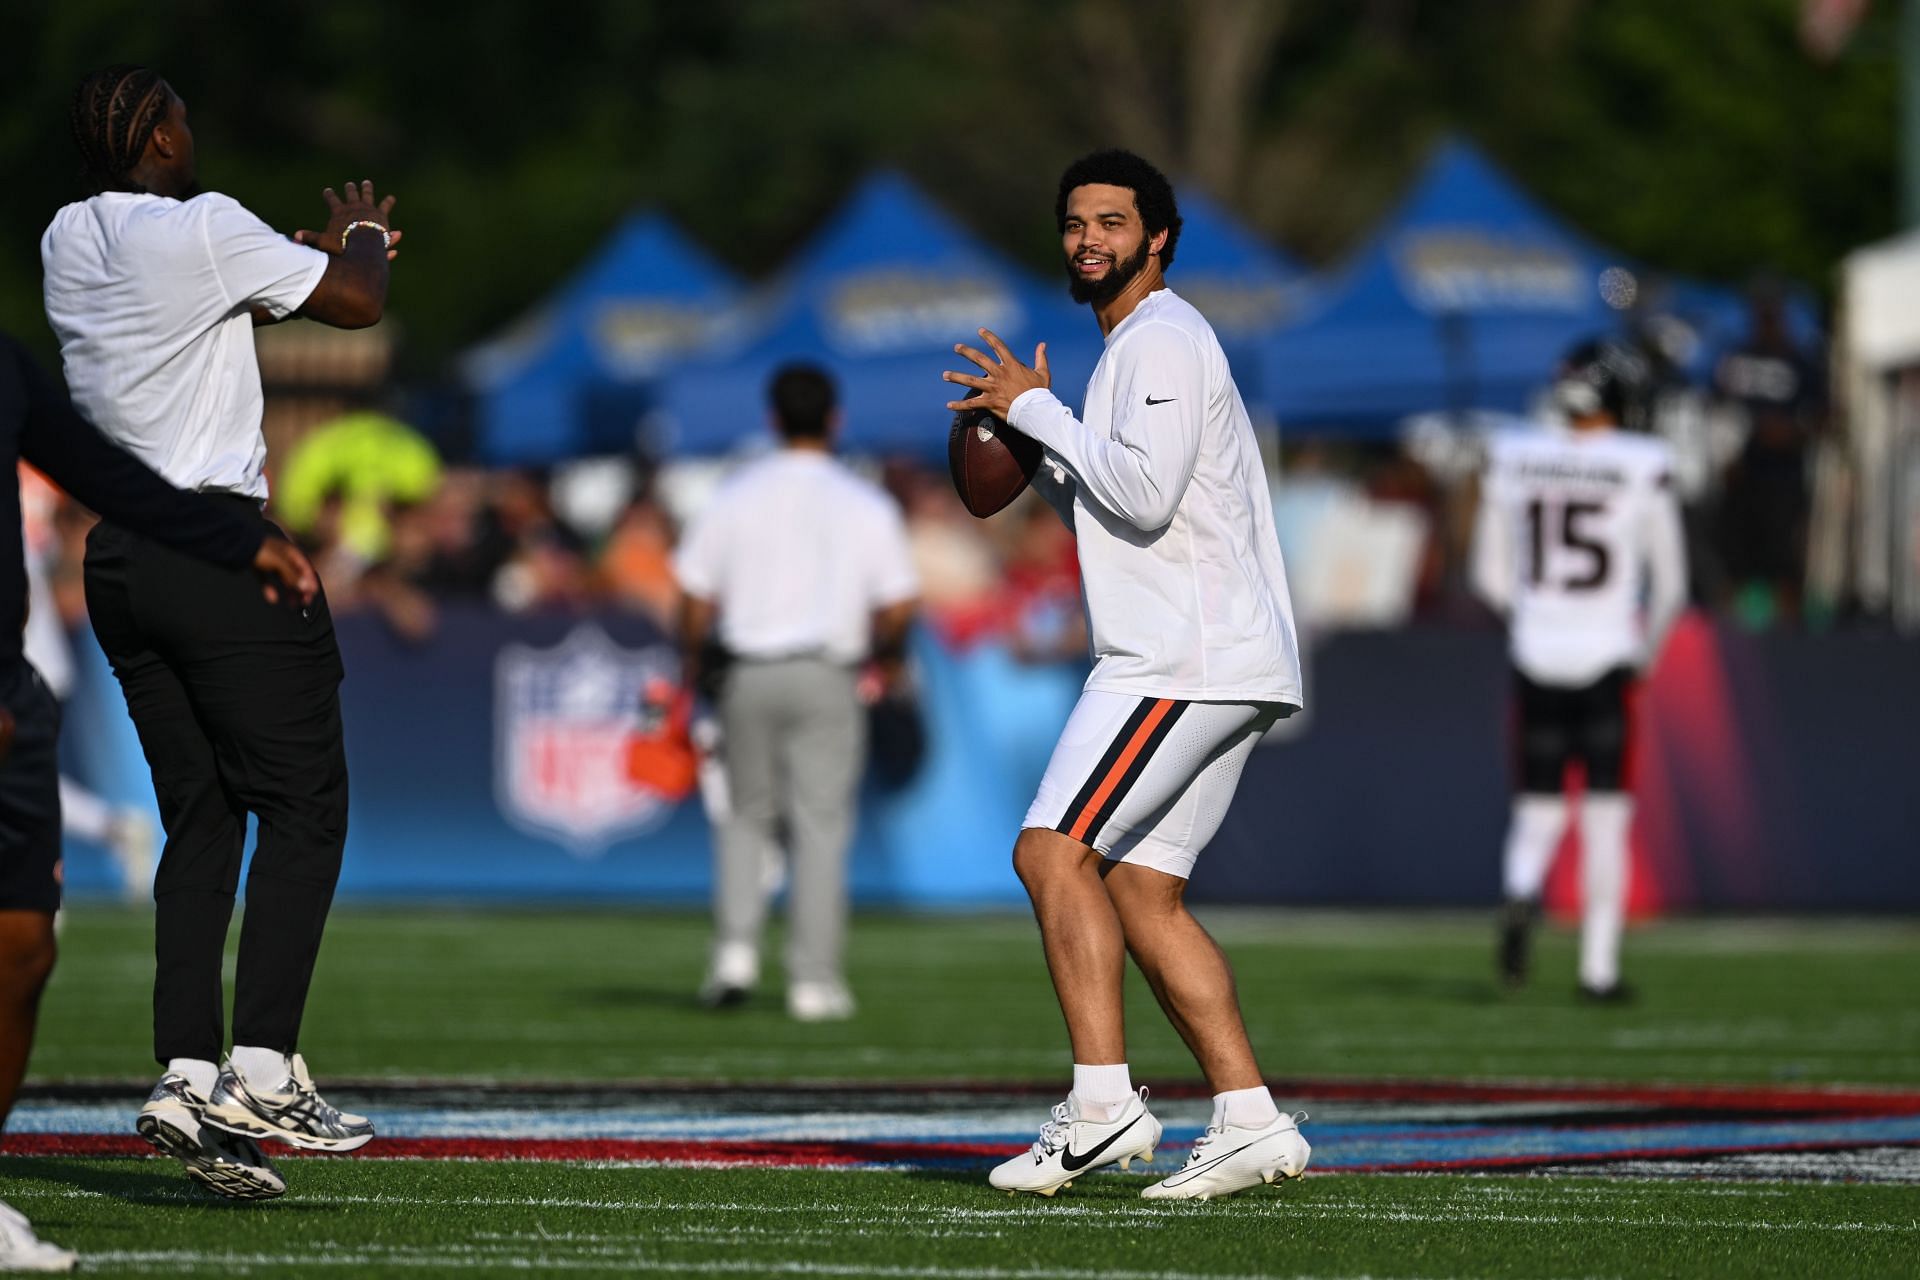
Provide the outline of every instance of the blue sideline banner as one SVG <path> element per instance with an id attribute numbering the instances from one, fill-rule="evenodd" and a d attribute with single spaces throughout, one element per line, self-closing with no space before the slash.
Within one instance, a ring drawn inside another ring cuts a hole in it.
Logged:
<path id="1" fill-rule="evenodd" d="M 649 691 L 673 679 L 674 656 L 657 627 L 633 615 L 503 617 L 490 609 L 447 607 L 433 641 L 409 646 L 371 615 L 340 619 L 352 804 L 342 895 L 367 899 L 704 903 L 710 881 L 710 835 L 697 797 L 673 803 L 634 778 L 628 749 L 651 730 Z M 1910 785 L 1910 709 L 1920 705 L 1920 644 L 1877 635 L 1756 636 L 1694 618 L 1683 622 L 1645 693 L 1635 734 L 1641 804 L 1635 839 L 1637 909 L 1920 910 L 1920 790 Z M 1506 666 L 1499 636 L 1487 630 L 1419 628 L 1335 637 L 1312 655 L 1307 715 L 1253 755 L 1233 809 L 1193 877 L 1196 900 L 1249 903 L 1466 906 L 1493 902 L 1507 807 Z M 923 635 L 915 645 L 930 740 L 921 773 L 902 792 L 866 794 L 852 864 L 853 893 L 863 905 L 1023 906 L 1008 858 L 1019 824 L 1085 672 L 1072 666 L 1026 666 L 992 645 L 950 655 Z M 66 752 L 75 774 L 113 800 L 152 806 L 144 762 L 113 680 L 89 635 L 75 638 L 82 673 L 68 711 Z M 67 882 L 77 896 L 113 891 L 112 867 L 101 850 L 71 842 Z"/>

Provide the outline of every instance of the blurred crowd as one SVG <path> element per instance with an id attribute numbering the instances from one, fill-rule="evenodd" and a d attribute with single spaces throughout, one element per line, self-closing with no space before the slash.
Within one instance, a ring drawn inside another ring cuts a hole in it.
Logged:
<path id="1" fill-rule="evenodd" d="M 406 642 L 426 643 L 450 602 L 484 602 L 506 612 L 629 608 L 670 626 L 675 590 L 670 560 L 677 531 L 726 472 L 726 461 L 604 457 L 547 468 L 484 468 L 445 460 L 427 438 L 386 413 L 364 408 L 311 428 L 273 458 L 273 516 L 314 555 L 337 613 L 375 612 Z M 1758 627 L 1820 619 L 1831 603 L 1806 599 L 1808 541 L 1828 416 L 1821 359 L 1792 340 L 1778 307 L 1760 300 L 1748 341 L 1717 359 L 1707 385 L 1687 385 L 1650 345 L 1649 376 L 1633 426 L 1668 437 L 1678 456 L 1676 480 L 1687 513 L 1695 600 Z M 1391 442 L 1299 441 L 1272 450 L 1275 512 L 1302 623 L 1313 630 L 1390 626 L 1421 619 L 1458 619 L 1472 611 L 1462 580 L 1481 434 L 1515 423 L 1456 422 L 1440 417 Z M 1072 536 L 1032 494 L 990 521 L 975 520 L 962 509 L 942 468 L 921 460 L 859 460 L 898 499 L 907 520 L 931 628 L 951 648 L 996 641 L 1028 661 L 1080 660 L 1085 641 Z M 29 513 L 41 568 L 63 619 L 76 626 L 85 616 L 79 574 L 88 515 L 55 496 Z"/>

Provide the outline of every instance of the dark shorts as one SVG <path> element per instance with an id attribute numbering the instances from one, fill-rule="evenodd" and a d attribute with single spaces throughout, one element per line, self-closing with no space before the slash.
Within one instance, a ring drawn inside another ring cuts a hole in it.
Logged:
<path id="1" fill-rule="evenodd" d="M 1519 790 L 1529 793 L 1557 794 L 1564 790 L 1567 765 L 1576 760 L 1584 765 L 1587 789 L 1599 791 L 1628 790 L 1629 698 L 1635 678 L 1631 670 L 1622 666 L 1587 686 L 1565 687 L 1538 684 L 1516 671 L 1515 684 L 1519 715 L 1517 766 Z"/>
<path id="2" fill-rule="evenodd" d="M 0 760 L 0 910 L 32 910 L 52 914 L 61 902 L 61 820 L 58 783 L 57 741 L 60 716 L 58 703 L 33 668 L 26 662 L 0 669 L 0 701 L 14 720 L 13 740 L 4 760 Z"/>

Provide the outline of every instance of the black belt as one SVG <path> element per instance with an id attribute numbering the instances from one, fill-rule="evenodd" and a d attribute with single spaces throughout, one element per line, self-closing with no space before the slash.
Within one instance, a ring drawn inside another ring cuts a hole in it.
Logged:
<path id="1" fill-rule="evenodd" d="M 771 664 L 814 660 L 830 662 L 834 665 L 849 665 L 830 659 L 825 649 L 817 647 L 806 649 L 779 652 L 770 654 L 733 654 L 733 662 L 740 664 Z"/>

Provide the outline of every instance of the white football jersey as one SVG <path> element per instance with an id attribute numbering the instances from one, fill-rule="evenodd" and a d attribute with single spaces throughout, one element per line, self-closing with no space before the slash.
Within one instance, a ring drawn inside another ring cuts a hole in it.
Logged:
<path id="1" fill-rule="evenodd" d="M 1010 406 L 1009 422 L 1045 446 L 1049 456 L 1036 483 L 1075 530 L 1095 666 L 1086 689 L 1184 700 L 1266 702 L 1303 706 L 1298 647 L 1267 480 L 1246 411 L 1214 331 L 1194 307 L 1164 288 L 1150 294 L 1110 334 L 1087 389 L 1082 419 L 1045 388 L 1027 391 Z"/>
<path id="2" fill-rule="evenodd" d="M 1509 618 L 1512 660 L 1535 683 L 1567 687 L 1590 684 L 1614 668 L 1647 666 L 1686 600 L 1686 570 L 1683 533 L 1672 484 L 1673 454 L 1665 441 L 1612 429 L 1579 431 L 1557 427 L 1497 436 L 1490 444 L 1475 538 L 1472 579 L 1479 594 Z"/>

